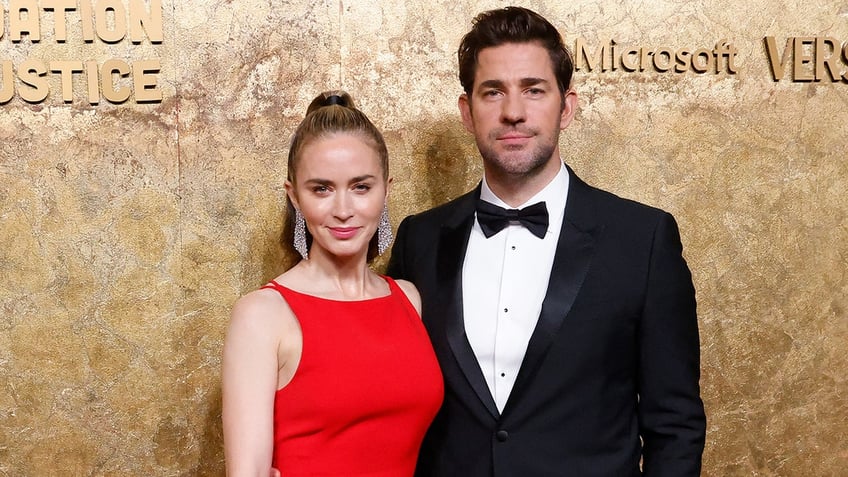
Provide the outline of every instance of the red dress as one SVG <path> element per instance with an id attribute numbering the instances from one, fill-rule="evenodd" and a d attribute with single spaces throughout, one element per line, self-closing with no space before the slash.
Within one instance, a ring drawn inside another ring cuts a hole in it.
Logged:
<path id="1" fill-rule="evenodd" d="M 282 477 L 325 476 L 408 477 L 413 475 L 421 441 L 444 398 L 442 376 L 428 337 L 418 314 L 403 292 L 391 278 L 385 277 L 391 291 L 388 296 L 358 301 L 340 301 L 321 298 L 297 292 L 273 282 L 263 288 L 272 288 L 281 293 L 299 321 L 303 339 L 302 355 L 294 376 L 288 384 L 276 392 L 274 408 L 274 443 L 273 466 L 281 471 Z"/>

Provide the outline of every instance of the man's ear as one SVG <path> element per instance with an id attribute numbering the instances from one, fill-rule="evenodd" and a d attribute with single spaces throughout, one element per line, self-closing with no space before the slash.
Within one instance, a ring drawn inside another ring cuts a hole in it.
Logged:
<path id="1" fill-rule="evenodd" d="M 560 121 L 560 129 L 563 130 L 569 126 L 573 119 L 576 113 L 578 102 L 576 93 L 573 89 L 569 89 L 564 93 L 563 104 Z"/>
<path id="2" fill-rule="evenodd" d="M 466 130 L 470 133 L 474 134 L 473 120 L 470 99 L 466 93 L 464 93 L 459 96 L 458 101 L 458 105 L 461 115 L 463 124 Z"/>

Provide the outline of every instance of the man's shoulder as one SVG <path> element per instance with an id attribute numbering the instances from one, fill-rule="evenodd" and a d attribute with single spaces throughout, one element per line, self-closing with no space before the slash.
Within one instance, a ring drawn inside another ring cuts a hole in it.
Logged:
<path id="1" fill-rule="evenodd" d="M 612 192 L 585 183 L 581 181 L 584 188 L 583 193 L 575 199 L 588 201 L 585 212 L 590 214 L 596 218 L 606 217 L 615 221 L 627 223 L 638 222 L 653 222 L 668 214 L 666 211 L 654 206 L 628 198 L 622 197 Z"/>
<path id="2" fill-rule="evenodd" d="M 631 213 L 640 213 L 652 215 L 664 213 L 662 209 L 630 198 L 622 197 L 612 192 L 603 189 L 593 188 L 599 202 L 610 208 L 617 209 Z"/>

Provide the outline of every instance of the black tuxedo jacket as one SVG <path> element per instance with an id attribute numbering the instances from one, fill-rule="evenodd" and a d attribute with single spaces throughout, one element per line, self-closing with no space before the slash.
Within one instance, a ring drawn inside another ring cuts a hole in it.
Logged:
<path id="1" fill-rule="evenodd" d="M 605 477 L 652 476 L 685 477 L 699 475 L 705 436 L 705 415 L 699 392 L 699 340 L 694 290 L 674 219 L 668 213 L 618 197 L 585 184 L 569 168 L 570 182 L 567 203 L 546 296 L 516 381 L 502 413 L 496 407 L 466 335 L 463 321 L 461 272 L 480 187 L 454 201 L 406 219 L 400 224 L 387 274 L 412 281 L 420 291 L 423 304 L 422 316 L 443 371 L 446 388 L 445 400 L 422 445 L 417 476 L 497 477 Z"/>

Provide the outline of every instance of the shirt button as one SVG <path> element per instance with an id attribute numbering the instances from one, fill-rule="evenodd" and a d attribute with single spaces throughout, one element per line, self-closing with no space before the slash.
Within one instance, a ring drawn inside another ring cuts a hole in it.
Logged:
<path id="1" fill-rule="evenodd" d="M 496 432 L 496 437 L 499 442 L 505 442 L 508 440 L 509 436 L 508 432 L 504 430 L 500 430 Z"/>
<path id="2" fill-rule="evenodd" d="M 512 250 L 516 250 L 516 246 L 512 246 L 511 248 Z"/>
<path id="3" fill-rule="evenodd" d="M 504 313 L 507 313 L 508 312 L 508 308 L 504 308 Z"/>

